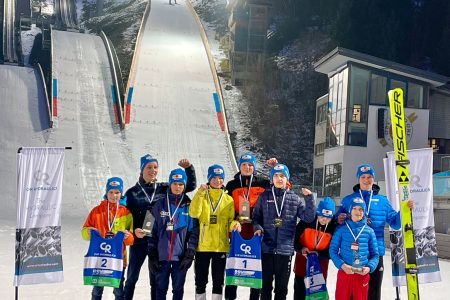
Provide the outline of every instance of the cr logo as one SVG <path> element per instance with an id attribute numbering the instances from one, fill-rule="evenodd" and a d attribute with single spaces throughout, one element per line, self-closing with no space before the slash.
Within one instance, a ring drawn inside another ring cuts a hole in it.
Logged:
<path id="1" fill-rule="evenodd" d="M 251 254 L 251 247 L 245 244 L 241 244 L 240 249 L 246 254 Z"/>
<path id="2" fill-rule="evenodd" d="M 34 177 L 37 182 L 38 182 L 42 181 L 44 184 L 49 185 L 51 184 L 48 181 L 49 177 L 48 173 L 44 172 L 40 171 L 42 170 L 38 170 L 34 173 Z"/>
<path id="3" fill-rule="evenodd" d="M 111 245 L 108 244 L 104 242 L 100 244 L 100 249 L 104 251 L 106 252 L 104 253 L 111 253 Z"/>

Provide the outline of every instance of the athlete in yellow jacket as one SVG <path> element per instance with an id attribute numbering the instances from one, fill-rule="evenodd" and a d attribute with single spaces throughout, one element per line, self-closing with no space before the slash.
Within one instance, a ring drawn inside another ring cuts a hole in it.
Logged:
<path id="1" fill-rule="evenodd" d="M 234 220 L 235 214 L 233 198 L 226 191 L 223 184 L 225 175 L 222 165 L 213 165 L 208 168 L 208 184 L 201 186 L 195 195 L 191 203 L 189 211 L 190 216 L 199 220 L 200 228 L 200 232 L 194 267 L 195 271 L 196 299 L 206 299 L 206 285 L 208 281 L 209 267 L 211 262 L 213 285 L 213 291 L 212 300 L 222 299 L 222 287 L 224 284 L 224 273 L 227 254 L 230 246 L 229 237 L 229 232 L 240 227 L 240 223 Z"/>

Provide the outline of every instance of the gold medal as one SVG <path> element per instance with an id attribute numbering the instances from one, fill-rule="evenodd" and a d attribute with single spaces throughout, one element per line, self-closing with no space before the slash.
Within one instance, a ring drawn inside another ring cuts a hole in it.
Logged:
<path id="1" fill-rule="evenodd" d="M 283 220 L 280 218 L 275 218 L 274 221 L 274 226 L 278 228 L 282 227 L 283 225 Z"/>
<path id="2" fill-rule="evenodd" d="M 217 224 L 217 215 L 210 215 L 210 224 Z"/>

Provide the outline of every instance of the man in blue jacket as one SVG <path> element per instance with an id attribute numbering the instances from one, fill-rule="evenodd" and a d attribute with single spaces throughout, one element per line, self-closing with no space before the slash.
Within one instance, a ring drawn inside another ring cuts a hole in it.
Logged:
<path id="1" fill-rule="evenodd" d="M 138 280 L 141 268 L 148 254 L 147 248 L 148 242 L 148 237 L 142 229 L 144 221 L 147 211 L 151 211 L 157 199 L 156 195 L 163 194 L 164 196 L 169 188 L 168 182 L 158 182 L 157 177 L 159 169 L 159 162 L 154 156 L 147 154 L 140 158 L 140 175 L 136 185 L 127 190 L 126 194 L 127 200 L 126 206 L 132 214 L 135 231 L 134 244 L 130 246 L 129 263 L 127 272 L 127 276 L 124 288 L 125 299 L 129 300 L 133 299 L 135 287 Z M 186 159 L 181 159 L 177 165 L 185 169 L 187 180 L 185 188 L 185 192 L 190 192 L 196 189 L 196 179 L 195 170 L 192 164 Z M 156 300 L 156 287 L 155 276 L 148 264 L 151 290 L 151 299 Z"/>
<path id="2" fill-rule="evenodd" d="M 388 200 L 384 195 L 379 194 L 380 187 L 374 183 L 376 173 L 372 165 L 365 163 L 357 166 L 356 178 L 359 183 L 353 187 L 354 193 L 348 195 L 342 199 L 341 206 L 337 213 L 339 225 L 343 223 L 349 212 L 346 208 L 350 207 L 352 200 L 356 198 L 363 199 L 367 208 L 365 212 L 367 220 L 367 224 L 374 230 L 377 239 L 379 259 L 378 267 L 371 274 L 369 284 L 369 300 L 381 300 L 381 290 L 384 268 L 383 261 L 383 257 L 385 253 L 384 232 L 384 228 L 386 223 L 392 228 L 397 230 L 401 228 L 400 212 L 395 211 Z M 414 206 L 413 201 L 409 200 L 408 205 L 411 209 Z"/>

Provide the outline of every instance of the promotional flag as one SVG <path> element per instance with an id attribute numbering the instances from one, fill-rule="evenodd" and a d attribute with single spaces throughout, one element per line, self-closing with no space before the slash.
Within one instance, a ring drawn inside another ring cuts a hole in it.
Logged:
<path id="1" fill-rule="evenodd" d="M 433 155 L 431 147 L 422 149 L 408 150 L 410 182 L 410 192 L 415 206 L 413 210 L 413 224 L 417 263 L 419 276 L 418 275 L 419 283 L 428 283 L 441 281 L 439 266 L 434 223 L 433 200 L 433 184 L 432 177 Z M 405 259 L 402 232 L 390 229 L 391 253 L 393 282 L 394 286 L 406 285 L 405 272 Z M 400 207 L 398 195 L 397 175 L 395 170 L 395 152 L 389 152 L 384 162 L 387 195 L 393 208 L 398 211 Z"/>
<path id="2" fill-rule="evenodd" d="M 262 275 L 261 252 L 261 244 L 262 236 L 257 235 L 248 240 L 243 239 L 238 231 L 233 231 L 232 235 L 230 251 L 226 263 L 226 285 L 232 285 L 248 287 L 258 289 L 262 288 Z"/>
<path id="3" fill-rule="evenodd" d="M 17 198 L 15 270 L 14 282 L 15 286 L 31 284 L 63 282 L 63 268 L 61 248 L 61 207 L 64 160 L 64 148 L 44 148 L 24 148 L 17 154 Z"/>

